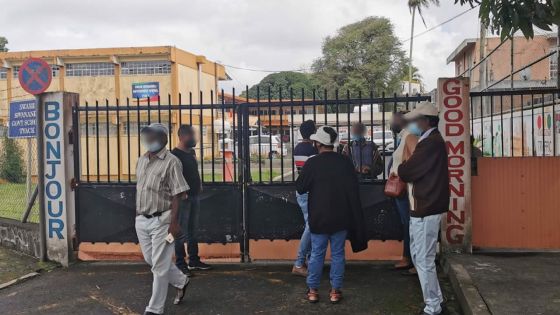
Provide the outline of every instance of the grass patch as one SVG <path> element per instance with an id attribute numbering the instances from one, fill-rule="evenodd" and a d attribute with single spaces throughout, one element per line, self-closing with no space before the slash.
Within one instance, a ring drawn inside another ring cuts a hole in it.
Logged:
<path id="1" fill-rule="evenodd" d="M 21 220 L 27 206 L 26 188 L 26 184 L 2 183 L 0 186 L 0 217 L 13 219 L 17 220 Z M 38 222 L 38 206 L 36 202 L 32 210 L 28 222 Z"/>
<path id="2" fill-rule="evenodd" d="M 276 177 L 280 176 L 281 172 L 273 170 L 271 174 L 270 169 L 265 169 L 264 166 L 262 170 L 261 177 L 263 182 L 268 182 L 275 178 Z M 206 183 L 210 183 L 214 180 L 216 182 L 222 182 L 223 178 L 222 174 L 215 173 L 213 177 L 211 173 L 205 173 L 203 177 L 203 181 Z M 253 181 L 254 182 L 260 181 L 259 180 L 259 171 L 257 170 L 252 170 L 251 174 Z"/>

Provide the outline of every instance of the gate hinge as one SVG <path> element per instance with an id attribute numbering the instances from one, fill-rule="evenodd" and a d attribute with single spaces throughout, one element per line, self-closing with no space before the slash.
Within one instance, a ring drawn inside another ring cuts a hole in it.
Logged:
<path id="1" fill-rule="evenodd" d="M 73 135 L 73 131 L 72 129 L 68 131 L 69 143 L 71 145 L 75 144 L 73 143 L 74 141 Z"/>
<path id="2" fill-rule="evenodd" d="M 70 182 L 70 187 L 73 192 L 76 188 L 77 188 L 79 184 L 77 180 L 74 178 L 72 178 Z"/>

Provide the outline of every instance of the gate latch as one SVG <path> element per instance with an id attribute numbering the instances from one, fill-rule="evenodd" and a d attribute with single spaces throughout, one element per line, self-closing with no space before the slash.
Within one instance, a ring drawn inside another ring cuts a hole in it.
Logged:
<path id="1" fill-rule="evenodd" d="M 79 184 L 78 181 L 77 182 L 75 178 L 72 178 L 70 182 L 70 187 L 73 192 L 76 188 L 77 188 Z"/>

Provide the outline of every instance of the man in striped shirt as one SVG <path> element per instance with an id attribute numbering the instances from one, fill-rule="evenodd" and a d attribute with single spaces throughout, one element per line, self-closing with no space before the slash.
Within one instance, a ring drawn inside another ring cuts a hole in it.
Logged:
<path id="1" fill-rule="evenodd" d="M 296 261 L 292 269 L 292 273 L 295 275 L 306 277 L 307 273 L 306 261 L 308 260 L 311 249 L 311 241 L 308 223 L 308 193 L 300 194 L 296 192 L 296 198 L 303 214 L 305 224 L 305 228 L 301 238 Z M 293 157 L 295 165 L 299 174 L 302 168 L 309 157 L 318 154 L 317 150 L 310 139 L 310 136 L 316 132 L 316 127 L 313 120 L 307 120 L 302 123 L 300 127 L 300 133 L 303 139 L 303 140 L 295 146 L 293 153 Z"/>
<path id="2" fill-rule="evenodd" d="M 163 314 L 169 283 L 178 290 L 173 304 L 179 304 L 184 296 L 186 288 L 190 279 L 180 271 L 172 261 L 173 247 L 173 238 L 179 238 L 181 233 L 178 218 L 179 201 L 184 198 L 189 187 L 182 174 L 181 161 L 166 149 L 168 134 L 167 128 L 163 124 L 155 123 L 141 130 L 141 140 L 147 152 L 138 159 L 136 170 L 137 181 L 136 202 L 136 219 L 135 226 L 140 246 L 145 260 L 150 265 L 153 274 L 152 295 L 148 305 L 145 310 L 145 314 Z"/>

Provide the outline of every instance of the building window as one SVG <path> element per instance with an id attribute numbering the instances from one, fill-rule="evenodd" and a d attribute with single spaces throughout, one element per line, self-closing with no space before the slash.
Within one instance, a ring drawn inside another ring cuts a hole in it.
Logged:
<path id="1" fill-rule="evenodd" d="M 114 64 L 110 63 L 76 63 L 74 64 L 67 64 L 65 68 L 66 68 L 66 76 L 101 76 L 114 75 Z"/>
<path id="2" fill-rule="evenodd" d="M 549 71 L 550 79 L 554 81 L 557 79 L 558 71 L 558 56 L 555 54 L 554 54 L 549 57 L 550 73 Z M 551 52 L 557 49 L 555 48 L 554 48 L 550 50 Z"/>
<path id="3" fill-rule="evenodd" d="M 18 77 L 20 66 L 13 66 L 12 69 L 13 78 L 18 78 Z"/>
<path id="4" fill-rule="evenodd" d="M 140 61 L 138 62 L 125 62 L 121 63 L 121 74 L 126 75 L 150 75 L 167 74 L 171 73 L 171 61 Z"/>
<path id="5" fill-rule="evenodd" d="M 7 79 L 7 69 L 5 68 L 0 68 L 0 79 Z"/>

